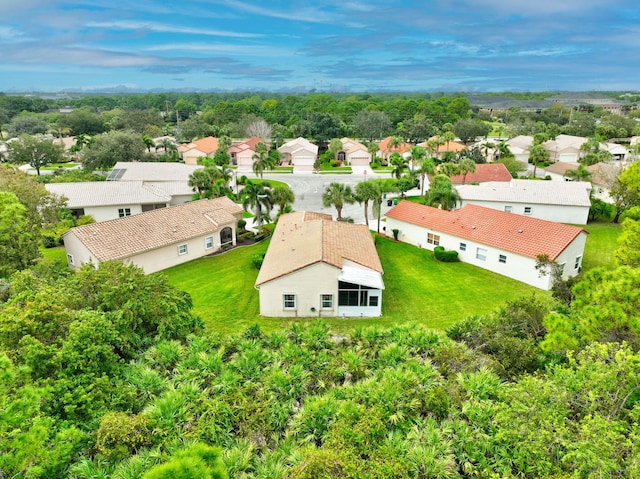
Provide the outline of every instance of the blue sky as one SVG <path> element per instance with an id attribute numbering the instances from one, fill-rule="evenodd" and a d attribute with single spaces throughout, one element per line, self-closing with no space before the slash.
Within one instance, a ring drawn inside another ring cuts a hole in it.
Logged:
<path id="1" fill-rule="evenodd" d="M 0 0 L 0 92 L 101 90 L 121 86 L 141 90 L 160 89 L 294 91 L 457 91 L 640 90 L 640 8 L 630 0 L 452 0 L 426 1 L 338 0 L 250 0 L 155 1 L 143 0 Z"/>

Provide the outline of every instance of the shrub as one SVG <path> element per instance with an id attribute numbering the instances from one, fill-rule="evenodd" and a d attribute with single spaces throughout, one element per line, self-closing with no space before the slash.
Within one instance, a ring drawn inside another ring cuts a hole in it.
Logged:
<path id="1" fill-rule="evenodd" d="M 331 167 L 336 168 L 336 167 L 340 167 L 342 165 L 342 161 L 341 161 L 337 159 L 332 159 L 330 162 Z"/>
<path id="2" fill-rule="evenodd" d="M 454 250 L 445 250 L 445 248 L 441 246 L 436 246 L 434 249 L 434 255 L 437 260 L 443 262 L 458 262 L 458 252 Z"/>
<path id="3" fill-rule="evenodd" d="M 393 228 L 395 229 L 392 229 L 393 236 L 396 241 L 398 240 L 399 234 L 399 229 Z"/>
<path id="4" fill-rule="evenodd" d="M 264 259 L 265 253 L 257 253 L 252 256 L 252 262 L 254 267 L 258 270 L 260 269 Z"/>
<path id="5" fill-rule="evenodd" d="M 244 232 L 247 224 L 246 220 L 242 219 L 239 219 L 237 223 L 237 227 L 239 231 Z"/>

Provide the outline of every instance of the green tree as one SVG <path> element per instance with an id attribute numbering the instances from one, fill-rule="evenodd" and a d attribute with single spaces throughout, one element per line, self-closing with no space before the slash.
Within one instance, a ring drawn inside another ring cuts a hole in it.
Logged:
<path id="1" fill-rule="evenodd" d="M 463 175 L 463 184 L 467 183 L 466 182 L 466 177 L 468 173 L 472 173 L 476 171 L 476 164 L 469 158 L 463 158 L 458 164 L 458 170 L 459 174 Z"/>
<path id="2" fill-rule="evenodd" d="M 424 190 L 425 182 L 427 175 L 435 175 L 435 164 L 432 158 L 424 158 L 419 164 L 417 171 L 419 175 L 420 179 L 421 196 L 424 196 Z"/>
<path id="3" fill-rule="evenodd" d="M 292 205 L 295 200 L 295 196 L 293 191 L 289 185 L 283 184 L 278 184 L 272 188 L 271 197 L 273 204 L 279 207 L 278 215 L 281 215 L 285 213 L 288 206 Z"/>
<path id="4" fill-rule="evenodd" d="M 252 157 L 253 161 L 252 167 L 255 174 L 260 177 L 261 181 L 263 178 L 263 171 L 271 169 L 275 166 L 273 162 L 272 158 L 269 154 L 266 144 L 262 142 L 258 142 L 255 146 L 254 150 L 255 152 Z"/>
<path id="5" fill-rule="evenodd" d="M 453 187 L 451 180 L 447 175 L 438 174 L 433 177 L 428 191 L 425 196 L 426 204 L 433 207 L 439 207 L 445 210 L 449 210 L 454 209 L 460 201 L 460 197 L 456 190 Z"/>
<path id="6" fill-rule="evenodd" d="M 218 449 L 202 444 L 196 443 L 184 449 L 177 451 L 166 463 L 155 466 L 142 476 L 142 479 L 227 479 L 227 474 L 225 470 L 220 451 Z"/>
<path id="7" fill-rule="evenodd" d="M 10 156 L 13 162 L 20 164 L 28 164 L 35 169 L 39 176 L 41 168 L 49 164 L 60 162 L 64 155 L 62 146 L 54 143 L 53 140 L 49 140 L 28 135 L 21 135 L 17 141 L 13 141 L 9 144 L 8 148 Z"/>
<path id="8" fill-rule="evenodd" d="M 588 171 L 584 165 L 585 164 L 580 164 L 576 170 L 571 169 L 566 171 L 565 174 L 566 177 L 577 181 L 589 181 L 591 178 L 591 172 Z"/>
<path id="9" fill-rule="evenodd" d="M 355 197 L 358 202 L 364 205 L 364 213 L 366 226 L 369 226 L 368 209 L 369 202 L 377 200 L 381 195 L 379 183 L 373 180 L 365 180 L 367 181 L 360 182 L 355 185 Z"/>
<path id="10" fill-rule="evenodd" d="M 32 233 L 27 220 L 27 209 L 19 200 L 15 194 L 7 191 L 0 191 L 0 278 L 7 278 L 13 273 L 33 265 L 40 256 L 39 248 L 39 236 L 36 232 Z"/>
<path id="11" fill-rule="evenodd" d="M 467 144 L 473 142 L 480 137 L 486 137 L 489 133 L 491 129 L 487 123 L 473 119 L 459 118 L 453 126 L 453 132 L 463 143 Z"/>
<path id="12" fill-rule="evenodd" d="M 399 132 L 403 138 L 406 138 L 409 143 L 416 144 L 427 140 L 436 133 L 437 129 L 436 126 L 431 119 L 422 114 L 419 114 L 405 120 L 398 125 Z"/>
<path id="13" fill-rule="evenodd" d="M 24 134 L 31 135 L 44 134 L 47 130 L 47 123 L 34 115 L 24 114 L 12 118 L 6 128 L 8 138 L 17 137 Z"/>
<path id="14" fill-rule="evenodd" d="M 97 114 L 85 109 L 75 109 L 74 111 L 62 117 L 61 123 L 70 129 L 70 133 L 74 136 L 83 135 L 91 136 L 103 133 L 105 130 L 105 125 L 103 119 Z"/>
<path id="15" fill-rule="evenodd" d="M 188 184 L 193 190 L 193 191 L 197 191 L 199 198 L 203 198 L 204 191 L 211 186 L 212 182 L 212 178 L 210 174 L 203 169 L 201 170 L 196 170 L 189 175 L 189 179 Z"/>
<path id="16" fill-rule="evenodd" d="M 625 211 L 635 206 L 640 206 L 640 162 L 634 162 L 626 169 L 621 173 L 615 181 L 611 190 L 611 195 L 614 200 L 616 211 L 613 221 L 614 223 L 618 222 L 621 214 Z"/>
<path id="17" fill-rule="evenodd" d="M 337 217 L 338 221 L 342 220 L 342 210 L 345 204 L 351 204 L 355 202 L 356 198 L 350 186 L 341 183 L 333 182 L 328 185 L 323 194 L 322 198 L 324 207 L 334 206 L 337 211 Z"/>
<path id="18" fill-rule="evenodd" d="M 359 137 L 364 139 L 371 143 L 375 140 L 383 138 L 388 133 L 391 128 L 391 122 L 387 115 L 384 112 L 375 110 L 360 110 L 356 115 L 354 119 L 354 130 Z"/>
<path id="19" fill-rule="evenodd" d="M 245 208 L 249 207 L 254 210 L 256 219 L 256 226 L 259 232 L 262 230 L 263 206 L 265 209 L 267 214 L 271 211 L 273 204 L 271 196 L 271 189 L 267 182 L 253 182 L 248 180 L 245 185 L 240 194 L 243 199 L 243 205 Z"/>
<path id="20" fill-rule="evenodd" d="M 395 152 L 390 155 L 389 161 L 392 167 L 392 174 L 396 179 L 400 179 L 402 175 L 407 167 L 408 161 L 405 157 L 398 153 Z"/>
<path id="21" fill-rule="evenodd" d="M 105 135 L 97 136 L 85 149 L 83 157 L 83 167 L 88 170 L 109 170 L 118 162 L 127 162 L 140 161 L 143 159 L 145 146 L 136 134 L 116 131 Z"/>
<path id="22" fill-rule="evenodd" d="M 549 160 L 549 152 L 540 144 L 533 144 L 529 149 L 529 163 L 532 163 L 534 166 L 533 176 L 535 177 L 537 168 L 539 164 L 545 162 Z"/>
<path id="23" fill-rule="evenodd" d="M 396 180 L 391 178 L 386 178 L 382 179 L 371 180 L 369 181 L 376 181 L 378 188 L 376 192 L 377 196 L 374 201 L 372 207 L 373 216 L 377 218 L 377 233 L 380 234 L 380 225 L 382 213 L 382 203 L 386 193 L 397 191 L 396 186 Z"/>
<path id="24" fill-rule="evenodd" d="M 151 148 L 155 147 L 155 143 L 153 139 L 150 136 L 145 134 L 141 138 L 142 141 L 148 152 L 149 153 L 151 152 Z"/>
<path id="25" fill-rule="evenodd" d="M 636 206 L 628 210 L 622 223 L 621 228 L 622 230 L 617 240 L 618 247 L 614 252 L 614 257 L 617 264 L 636 268 L 640 268 L 640 206 Z"/>

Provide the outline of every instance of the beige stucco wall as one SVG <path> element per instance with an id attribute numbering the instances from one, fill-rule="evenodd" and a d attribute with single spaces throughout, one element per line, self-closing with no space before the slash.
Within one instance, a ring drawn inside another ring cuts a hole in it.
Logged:
<path id="1" fill-rule="evenodd" d="M 261 316 L 278 317 L 317 317 L 321 316 L 332 317 L 337 316 L 338 302 L 338 279 L 339 269 L 324 263 L 316 263 L 305 268 L 263 284 L 259 286 L 260 308 Z M 297 302 L 296 310 L 283 310 L 283 296 L 286 292 L 296 294 Z M 321 310 L 320 305 L 320 294 L 334 294 L 334 310 Z M 311 308 L 315 308 L 315 312 L 311 312 Z"/>
<path id="2" fill-rule="evenodd" d="M 83 264 L 89 263 L 98 264 L 99 262 L 71 231 L 64 235 L 63 239 L 67 257 L 68 266 L 72 269 L 77 270 Z M 69 255 L 73 256 L 73 265 L 69 260 Z"/>

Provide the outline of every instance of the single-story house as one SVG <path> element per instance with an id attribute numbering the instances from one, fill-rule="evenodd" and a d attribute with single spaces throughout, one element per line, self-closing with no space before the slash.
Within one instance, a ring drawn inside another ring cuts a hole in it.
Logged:
<path id="1" fill-rule="evenodd" d="M 524 163 L 528 163 L 529 155 L 529 149 L 533 144 L 534 139 L 532 136 L 524 135 L 519 135 L 506 141 L 507 146 L 509 150 L 514 156 L 516 160 Z"/>
<path id="2" fill-rule="evenodd" d="M 312 173 L 314 165 L 316 161 L 318 153 L 318 146 L 305 139 L 305 138 L 300 137 L 284 144 L 279 147 L 278 150 L 283 156 L 282 163 L 285 164 L 293 165 L 295 172 L 303 172 Z"/>
<path id="3" fill-rule="evenodd" d="M 458 210 L 450 211 L 430 207 L 407 201 L 402 201 L 387 212 L 387 231 L 399 230 L 398 240 L 431 250 L 438 246 L 458 251 L 460 260 L 548 291 L 552 285 L 551 275 L 542 275 L 535 269 L 537 256 L 543 254 L 560 265 L 563 279 L 577 275 L 581 269 L 583 255 L 587 232 L 582 228 L 468 204 Z"/>
<path id="4" fill-rule="evenodd" d="M 576 171 L 580 165 L 577 163 L 571 163 L 560 161 L 558 161 L 547 166 L 543 168 L 545 176 L 549 176 L 551 180 L 558 181 L 572 181 L 567 175 L 567 171 Z"/>
<path id="5" fill-rule="evenodd" d="M 207 200 L 202 200 L 150 211 L 103 222 L 74 227 L 63 234 L 63 239 L 69 266 L 74 270 L 86 263 L 98 264 L 108 260 L 117 260 L 139 266 L 147 273 L 153 273 L 212 253 L 227 245 L 235 245 L 237 221 L 242 217 L 242 208 L 226 197 Z"/>
<path id="6" fill-rule="evenodd" d="M 192 141 L 192 142 L 178 146 L 178 152 L 185 164 L 196 165 L 200 157 L 213 157 L 219 146 L 218 138 L 209 136 L 204 138 Z"/>
<path id="7" fill-rule="evenodd" d="M 402 142 L 397 146 L 389 146 L 389 144 L 394 137 L 390 136 L 385 138 L 380 142 L 378 144 L 379 149 L 376 155 L 386 161 L 388 161 L 392 153 L 398 153 L 407 159 L 410 155 L 410 151 L 412 146 L 410 143 Z"/>
<path id="8" fill-rule="evenodd" d="M 55 183 L 45 184 L 46 190 L 57 196 L 66 198 L 66 206 L 75 216 L 91 215 L 96 222 L 100 222 L 137 214 L 151 210 L 170 206 L 172 197 L 160 188 L 138 181 L 124 182 L 102 181 L 100 182 L 89 182 Z"/>
<path id="9" fill-rule="evenodd" d="M 330 215 L 303 211 L 282 215 L 279 219 L 254 286 L 259 290 L 260 315 L 274 317 L 372 317 L 381 316 L 383 282 L 382 278 L 383 270 L 369 230 L 365 225 L 334 221 Z"/>
<path id="10" fill-rule="evenodd" d="M 529 216 L 540 219 L 562 223 L 578 224 L 583 225 L 587 223 L 589 210 L 591 205 L 590 200 L 591 182 L 570 182 L 538 181 L 532 180 L 513 180 L 508 183 L 502 182 L 490 182 L 479 185 L 460 185 L 456 187 L 461 199 L 461 206 L 472 204 L 507 212 Z"/>
<path id="11" fill-rule="evenodd" d="M 486 163 L 484 164 L 475 164 L 475 172 L 470 172 L 465 175 L 455 175 L 451 177 L 452 184 L 456 185 L 461 184 L 495 182 L 504 182 L 508 183 L 514 178 L 503 163 Z"/>
<path id="12" fill-rule="evenodd" d="M 238 171 L 246 171 L 251 172 L 253 169 L 253 164 L 254 160 L 253 157 L 255 153 L 255 145 L 265 141 L 258 137 L 253 137 L 245 141 L 233 143 L 228 151 L 232 165 L 237 165 Z"/>
<path id="13" fill-rule="evenodd" d="M 369 167 L 372 157 L 365 145 L 353 139 L 345 137 L 341 139 L 342 145 L 342 149 L 337 154 L 337 159 L 342 161 L 347 165 L 354 167 L 363 167 L 359 169 L 363 169 Z"/>

